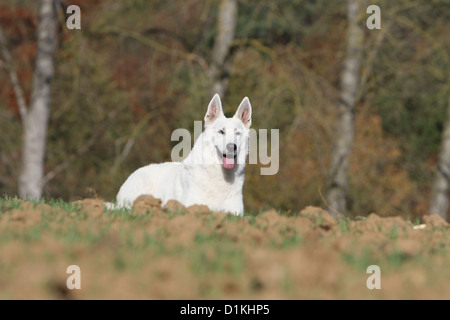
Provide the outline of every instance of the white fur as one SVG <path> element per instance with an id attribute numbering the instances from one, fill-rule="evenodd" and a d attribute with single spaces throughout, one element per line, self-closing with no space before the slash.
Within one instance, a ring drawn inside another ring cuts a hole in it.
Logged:
<path id="1" fill-rule="evenodd" d="M 141 168 L 132 173 L 121 187 L 117 196 L 117 206 L 122 207 L 130 207 L 138 196 L 146 194 L 151 195 L 162 200 L 162 206 L 169 200 L 174 199 L 186 206 L 197 204 L 208 206 L 212 211 L 233 213 L 242 216 L 244 211 L 242 190 L 244 181 L 244 169 L 249 147 L 249 130 L 251 123 L 251 106 L 247 97 L 243 99 L 234 117 L 226 118 L 223 113 L 220 97 L 216 94 L 210 102 L 205 118 L 205 129 L 197 139 L 189 155 L 181 162 L 169 162 L 158 164 L 151 164 Z M 231 158 L 233 154 L 225 147 L 233 142 L 236 146 L 235 157 L 235 166 L 231 169 L 225 169 L 224 164 L 223 154 Z"/>

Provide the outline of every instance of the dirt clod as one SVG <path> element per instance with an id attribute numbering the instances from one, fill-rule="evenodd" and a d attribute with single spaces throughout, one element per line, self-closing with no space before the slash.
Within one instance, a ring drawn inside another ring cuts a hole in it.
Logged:
<path id="1" fill-rule="evenodd" d="M 205 215 L 211 213 L 210 209 L 207 206 L 203 205 L 190 205 L 186 210 L 188 214 Z"/>
<path id="2" fill-rule="evenodd" d="M 134 202 L 132 208 L 132 212 L 138 215 L 140 215 L 144 214 L 150 210 L 158 213 L 161 212 L 161 206 L 162 202 L 161 200 L 149 195 L 142 195 L 137 198 Z"/>
<path id="3" fill-rule="evenodd" d="M 426 225 L 429 225 L 433 227 L 442 227 L 449 228 L 450 226 L 444 219 L 437 214 L 431 214 L 433 215 L 424 216 L 424 218 L 423 218 Z"/>
<path id="4" fill-rule="evenodd" d="M 74 202 L 74 205 L 79 206 L 81 210 L 82 211 L 87 213 L 91 216 L 95 217 L 99 217 L 103 216 L 105 207 L 104 205 L 104 201 L 99 199 L 83 199 L 85 200 L 81 200 Z"/>
<path id="5" fill-rule="evenodd" d="M 170 200 L 165 204 L 164 208 L 166 211 L 167 212 L 173 213 L 182 212 L 182 211 L 186 210 L 185 206 L 183 205 L 179 202 L 175 200 Z"/>
<path id="6" fill-rule="evenodd" d="M 336 225 L 337 225 L 337 222 L 333 216 L 326 211 L 321 208 L 310 206 L 308 206 L 300 212 L 300 216 L 306 217 L 306 218 L 310 219 L 313 224 L 318 226 L 327 228 L 331 228 Z"/>

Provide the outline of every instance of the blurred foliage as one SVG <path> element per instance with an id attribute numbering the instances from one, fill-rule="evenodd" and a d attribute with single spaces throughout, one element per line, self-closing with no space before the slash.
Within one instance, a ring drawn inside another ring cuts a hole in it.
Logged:
<path id="1" fill-rule="evenodd" d="M 391 24 L 391 31 L 380 49 L 380 54 L 375 63 L 375 68 L 380 71 L 373 97 L 373 102 L 383 120 L 383 128 L 386 133 L 398 137 L 403 154 L 403 164 L 414 179 L 423 185 L 432 178 L 427 161 L 436 156 L 440 145 L 442 128 L 446 113 L 449 91 L 450 55 L 449 28 L 450 14 L 450 1 L 440 1 L 420 2 L 415 6 L 408 6 L 408 2 L 404 1 L 406 9 L 401 11 L 402 15 L 388 17 Z"/>
<path id="2" fill-rule="evenodd" d="M 67 30 L 62 10 L 59 37 L 47 149 L 45 197 L 72 200 L 94 195 L 109 200 L 114 198 L 121 184 L 133 170 L 148 163 L 170 161 L 171 148 L 178 142 L 170 142 L 172 130 L 182 127 L 193 131 L 193 121 L 203 119 L 210 97 L 208 71 L 210 55 L 216 33 L 216 23 L 219 1 L 105 0 L 86 1 L 76 0 L 62 3 L 80 5 L 82 12 L 82 30 Z M 257 212 L 268 207 L 296 211 L 308 205 L 326 206 L 323 197 L 328 167 L 342 58 L 344 54 L 346 25 L 345 1 L 303 0 L 261 1 L 239 1 L 239 18 L 232 52 L 229 88 L 223 100 L 226 114 L 233 114 L 243 97 L 248 95 L 253 105 L 253 128 L 280 128 L 280 170 L 275 176 L 260 176 L 261 165 L 247 166 L 244 194 L 246 210 Z M 350 171 L 349 209 L 352 215 L 365 215 L 374 211 L 384 215 L 420 216 L 426 212 L 427 199 L 445 117 L 449 92 L 450 0 L 415 1 L 393 1 L 381 0 L 377 3 L 382 9 L 382 30 L 366 31 L 366 59 L 363 69 L 367 76 L 356 115 L 356 133 Z M 18 75 L 26 93 L 30 92 L 35 49 L 36 5 L 31 1 L 8 0 L 0 4 L 0 23 L 6 35 Z M 0 194 L 16 195 L 21 149 L 21 125 L 7 73 L 0 70 Z"/>

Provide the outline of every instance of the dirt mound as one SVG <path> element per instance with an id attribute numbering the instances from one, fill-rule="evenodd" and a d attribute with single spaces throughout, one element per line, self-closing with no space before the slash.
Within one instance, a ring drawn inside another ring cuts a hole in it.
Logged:
<path id="1" fill-rule="evenodd" d="M 424 217 L 424 221 L 426 225 L 428 225 L 432 227 L 440 227 L 449 228 L 450 226 L 443 218 L 436 214 L 431 214 L 433 215 L 426 216 Z"/>
<path id="2" fill-rule="evenodd" d="M 281 213 L 273 209 L 254 216 L 237 217 L 222 213 L 214 213 L 204 206 L 185 207 L 176 201 L 170 201 L 162 208 L 160 200 L 144 195 L 136 200 L 131 211 L 117 210 L 106 210 L 101 199 L 87 199 L 61 205 L 36 204 L 29 202 L 20 202 L 1 208 L 0 221 L 0 298 L 89 299 L 107 298 L 194 299 L 203 298 L 222 299 L 342 299 L 402 298 L 412 299 L 433 298 L 450 299 L 450 276 L 448 251 L 450 247 L 449 226 L 438 216 L 424 216 L 425 229 L 416 230 L 411 222 L 398 217 L 381 217 L 375 214 L 355 220 L 343 219 L 337 221 L 323 209 L 309 206 L 298 213 Z M 69 290 L 65 284 L 68 275 L 65 271 L 69 265 L 77 265 L 81 268 L 82 290 Z M 372 265 L 378 265 L 381 270 L 381 290 L 369 290 L 366 285 L 369 275 L 365 270 Z"/>

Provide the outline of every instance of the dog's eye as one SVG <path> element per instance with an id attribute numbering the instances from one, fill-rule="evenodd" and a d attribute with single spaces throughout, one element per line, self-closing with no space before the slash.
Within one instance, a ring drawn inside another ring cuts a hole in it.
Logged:
<path id="1" fill-rule="evenodd" d="M 226 134 L 225 133 L 225 131 L 223 130 L 219 130 L 218 133 L 222 135 Z"/>
<path id="2" fill-rule="evenodd" d="M 236 133 L 235 131 L 235 135 L 241 135 L 241 132 L 237 131 Z"/>

